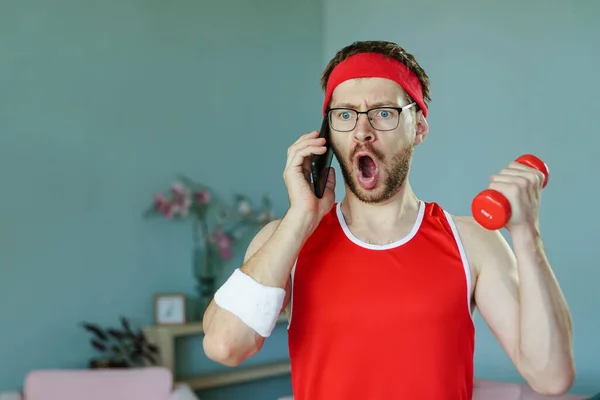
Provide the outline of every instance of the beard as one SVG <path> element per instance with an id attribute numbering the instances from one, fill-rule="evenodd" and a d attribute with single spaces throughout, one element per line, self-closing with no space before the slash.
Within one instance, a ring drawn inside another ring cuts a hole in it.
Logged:
<path id="1" fill-rule="evenodd" d="M 369 143 L 363 146 L 356 147 L 347 158 L 342 157 L 338 149 L 333 146 L 333 151 L 340 165 L 342 174 L 346 185 L 349 189 L 360 201 L 370 204 L 374 204 L 381 203 L 389 199 L 399 192 L 406 180 L 409 172 L 414 147 L 409 144 L 401 149 L 387 160 L 384 154 L 380 151 L 376 149 Z M 361 151 L 365 151 L 378 161 L 379 174 L 377 180 L 384 176 L 383 185 L 370 190 L 363 189 L 358 182 L 354 172 L 354 155 Z"/>

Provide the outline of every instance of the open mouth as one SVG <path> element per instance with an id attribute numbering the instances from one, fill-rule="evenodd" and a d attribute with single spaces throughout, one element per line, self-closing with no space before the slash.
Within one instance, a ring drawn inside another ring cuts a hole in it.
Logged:
<path id="1" fill-rule="evenodd" d="M 357 179 L 360 185 L 365 189 L 371 189 L 377 184 L 378 167 L 373 157 L 367 154 L 358 154 L 355 158 L 355 167 L 357 174 Z"/>

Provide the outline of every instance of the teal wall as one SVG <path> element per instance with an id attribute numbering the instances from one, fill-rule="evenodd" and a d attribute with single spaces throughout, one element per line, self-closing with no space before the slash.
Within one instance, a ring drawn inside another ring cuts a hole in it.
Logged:
<path id="1" fill-rule="evenodd" d="M 329 59 L 340 46 L 359 39 L 384 39 L 398 42 L 414 54 L 431 77 L 433 101 L 430 108 L 428 139 L 416 151 L 410 179 L 418 195 L 425 200 L 436 201 L 453 213 L 468 214 L 472 197 L 490 183 L 488 178 L 524 152 L 536 153 L 550 165 L 550 180 L 542 199 L 541 226 L 548 255 L 572 311 L 577 377 L 573 390 L 587 393 L 600 392 L 600 290 L 599 237 L 600 215 L 595 211 L 599 197 L 597 156 L 600 145 L 599 103 L 600 26 L 598 20 L 600 5 L 597 1 L 542 0 L 484 2 L 472 0 L 425 0 L 421 1 L 375 0 L 368 6 L 357 0 L 325 0 L 323 59 Z M 477 376 L 520 381 L 516 371 L 481 318 L 477 314 L 476 371 Z"/>
<path id="2" fill-rule="evenodd" d="M 255 1 L 228 0 L 219 2 L 106 0 L 102 2 L 4 0 L 0 12 L 0 177 L 5 189 L 0 208 L 0 391 L 19 388 L 26 372 L 34 368 L 83 367 L 93 354 L 77 323 L 83 319 L 111 325 L 123 314 L 142 326 L 152 321 L 152 295 L 157 292 L 194 292 L 189 261 L 189 227 L 158 220 L 146 222 L 140 217 L 154 192 L 166 188 L 179 171 L 210 184 L 225 197 L 239 190 L 256 198 L 269 191 L 280 216 L 288 202 L 281 176 L 287 146 L 299 135 L 318 127 L 321 96 L 317 80 L 324 64 L 337 48 L 357 39 L 392 39 L 413 51 L 433 79 L 429 140 L 416 152 L 412 182 L 421 198 L 438 201 L 453 213 L 467 213 L 472 196 L 486 186 L 488 177 L 524 151 L 537 153 L 549 163 L 552 176 L 543 198 L 542 225 L 548 253 L 573 312 L 578 376 L 574 391 L 600 391 L 600 304 L 597 240 L 598 214 L 593 214 L 597 175 L 592 155 L 600 145 L 598 125 L 600 80 L 596 76 L 599 8 L 594 2 L 541 1 L 489 3 L 461 0 L 450 3 L 377 0 L 369 6 L 355 0 Z M 517 381 L 518 375 L 478 316 L 476 364 L 478 376 Z M 201 393 L 203 400 L 235 398 L 274 398 L 292 391 L 287 377 Z M 178 342 L 179 375 L 222 369 L 205 358 L 199 338 Z M 285 327 L 278 328 L 263 350 L 247 364 L 287 358 Z M 441 170 L 441 160 L 452 162 Z"/>
<path id="3" fill-rule="evenodd" d="M 92 2 L 7 0 L 0 3 L 0 180 L 4 188 L 0 211 L 0 391 L 19 388 L 26 372 L 34 368 L 83 367 L 93 354 L 88 345 L 88 337 L 77 325 L 82 319 L 112 325 L 124 314 L 141 326 L 152 322 L 152 295 L 157 292 L 182 292 L 195 294 L 189 259 L 191 234 L 189 227 L 160 220 L 146 221 L 141 216 L 156 191 L 167 189 L 179 171 L 213 186 L 225 198 L 240 190 L 258 200 L 264 191 L 270 193 L 280 216 L 288 202 L 281 177 L 287 147 L 298 135 L 318 128 L 321 96 L 317 80 L 321 69 L 321 3 L 317 1 L 166 1 L 109 0 Z M 200 338 L 179 342 L 180 374 L 211 370 L 218 366 L 203 355 Z M 286 335 L 282 326 L 255 362 L 287 358 Z M 291 393 L 289 378 L 268 380 L 266 388 L 269 398 Z M 256 393 L 256 384 L 219 391 L 219 399 L 232 398 L 241 391 L 248 400 Z M 215 391 L 203 393 L 203 400 L 217 398 Z"/>

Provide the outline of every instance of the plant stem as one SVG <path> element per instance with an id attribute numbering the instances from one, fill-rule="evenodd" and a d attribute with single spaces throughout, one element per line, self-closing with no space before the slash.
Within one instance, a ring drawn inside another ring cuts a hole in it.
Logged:
<path id="1" fill-rule="evenodd" d="M 198 220 L 200 218 L 195 218 L 193 223 L 192 225 L 192 229 L 194 246 L 196 246 L 200 241 L 200 236 Z"/>
<path id="2" fill-rule="evenodd" d="M 210 250 L 209 248 L 210 244 L 209 242 L 210 234 L 208 226 L 206 219 L 201 219 L 200 221 L 203 234 L 204 238 L 205 254 L 205 260 L 207 268 L 208 275 L 212 275 L 213 271 L 212 270 L 212 264 L 210 258 Z"/>

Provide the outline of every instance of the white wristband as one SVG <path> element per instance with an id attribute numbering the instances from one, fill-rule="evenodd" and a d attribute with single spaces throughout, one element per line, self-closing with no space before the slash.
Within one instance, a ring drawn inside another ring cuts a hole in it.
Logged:
<path id="1" fill-rule="evenodd" d="M 214 300 L 217 305 L 235 315 L 256 332 L 263 337 L 268 337 L 274 328 L 281 311 L 285 297 L 285 290 L 281 288 L 265 286 L 237 268 L 224 284 L 215 293 Z"/>

